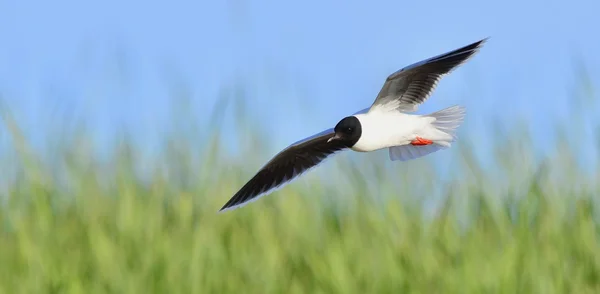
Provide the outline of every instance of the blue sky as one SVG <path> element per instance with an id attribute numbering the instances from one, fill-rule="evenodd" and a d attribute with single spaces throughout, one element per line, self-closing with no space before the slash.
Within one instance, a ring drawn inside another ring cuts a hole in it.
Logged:
<path id="1" fill-rule="evenodd" d="M 0 93 L 28 134 L 35 139 L 54 121 L 78 117 L 90 122 L 98 138 L 109 138 L 122 123 L 137 131 L 142 140 L 155 140 L 172 118 L 170 86 L 174 73 L 183 79 L 192 94 L 190 112 L 204 123 L 220 90 L 240 78 L 250 88 L 247 103 L 273 135 L 276 149 L 335 124 L 339 118 L 370 105 L 387 75 L 406 65 L 456 48 L 488 36 L 490 40 L 477 56 L 441 82 L 432 97 L 419 111 L 425 113 L 459 103 L 467 106 L 470 112 L 464 127 L 475 137 L 491 133 L 484 121 L 495 115 L 508 124 L 520 116 L 528 119 L 541 141 L 550 123 L 565 118 L 571 90 L 576 84 L 573 60 L 582 60 L 596 84 L 600 81 L 600 19 L 600 2 L 591 0 L 565 1 L 520 0 L 486 1 L 469 0 L 451 1 L 402 1 L 382 0 L 360 1 L 250 1 L 246 0 L 210 1 L 62 1 L 0 0 Z"/>

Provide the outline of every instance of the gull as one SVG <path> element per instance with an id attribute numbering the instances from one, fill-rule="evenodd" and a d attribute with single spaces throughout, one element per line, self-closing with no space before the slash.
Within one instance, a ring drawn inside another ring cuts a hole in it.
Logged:
<path id="1" fill-rule="evenodd" d="M 489 38 L 481 40 L 454 50 L 407 66 L 388 76 L 372 105 L 340 120 L 336 126 L 296 142 L 292 144 L 277 154 L 268 162 L 221 208 L 219 212 L 235 209 L 254 201 L 286 185 L 308 171 L 316 167 L 325 159 L 341 151 L 348 150 L 359 152 L 369 152 L 388 148 L 390 161 L 405 161 L 415 159 L 449 147 L 456 139 L 456 131 L 463 121 L 466 112 L 463 106 L 453 106 L 425 115 L 410 114 L 429 98 L 440 79 L 471 58 Z"/>

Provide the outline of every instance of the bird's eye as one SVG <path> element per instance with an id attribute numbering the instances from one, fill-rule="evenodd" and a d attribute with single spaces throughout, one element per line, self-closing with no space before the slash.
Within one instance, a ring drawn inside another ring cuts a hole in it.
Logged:
<path id="1" fill-rule="evenodd" d="M 347 128 L 346 129 L 347 134 L 348 133 L 352 133 L 353 129 L 354 128 L 349 127 Z"/>

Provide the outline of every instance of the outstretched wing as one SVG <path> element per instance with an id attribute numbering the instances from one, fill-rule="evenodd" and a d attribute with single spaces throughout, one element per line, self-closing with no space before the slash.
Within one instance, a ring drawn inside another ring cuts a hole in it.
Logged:
<path id="1" fill-rule="evenodd" d="M 441 78 L 466 61 L 475 54 L 487 39 L 486 38 L 466 46 L 413 64 L 399 70 L 388 77 L 374 102 L 371 107 L 371 109 L 382 107 L 406 112 L 416 111 L 419 105 L 427 99 L 435 88 Z"/>
<path id="2" fill-rule="evenodd" d="M 322 132 L 297 142 L 291 145 L 279 153 L 264 166 L 219 210 L 221 211 L 235 209 L 259 198 L 269 193 L 278 188 L 281 188 L 320 163 L 325 159 L 337 152 L 347 148 L 344 144 L 336 140 L 327 142 L 334 134 L 334 129 L 329 129 Z"/>

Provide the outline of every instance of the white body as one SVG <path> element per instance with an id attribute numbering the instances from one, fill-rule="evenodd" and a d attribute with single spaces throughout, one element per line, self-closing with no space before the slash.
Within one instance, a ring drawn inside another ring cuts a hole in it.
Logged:
<path id="1" fill-rule="evenodd" d="M 448 148 L 455 139 L 455 131 L 462 121 L 465 114 L 464 108 L 457 106 L 453 106 L 428 115 L 421 115 L 409 114 L 395 110 L 376 108 L 364 113 L 354 115 L 360 122 L 362 130 L 360 139 L 350 149 L 360 152 L 368 152 L 390 147 L 390 159 L 395 160 L 408 160 L 420 157 L 444 148 Z M 416 146 L 410 143 L 419 137 L 433 142 L 433 144 Z"/>
<path id="2" fill-rule="evenodd" d="M 395 146 L 407 145 L 418 136 L 429 139 L 431 131 L 431 122 L 435 120 L 434 118 L 417 115 L 408 114 L 396 111 L 390 112 L 371 112 L 356 115 L 361 124 L 362 130 L 362 134 L 359 140 L 351 149 L 355 151 L 363 152 L 367 152 Z"/>

